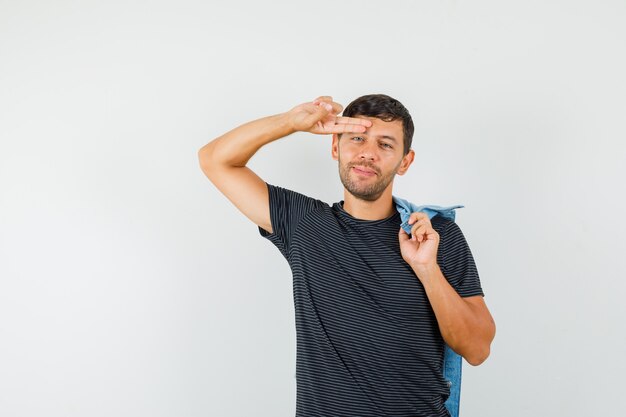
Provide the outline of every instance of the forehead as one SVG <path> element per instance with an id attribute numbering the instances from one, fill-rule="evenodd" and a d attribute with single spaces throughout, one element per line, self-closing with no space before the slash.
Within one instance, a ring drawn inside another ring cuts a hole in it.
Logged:
<path id="1" fill-rule="evenodd" d="M 403 127 L 402 120 L 398 119 L 388 122 L 382 120 L 378 118 L 373 117 L 359 116 L 354 117 L 370 120 L 372 122 L 372 126 L 366 128 L 366 134 L 375 135 L 386 135 L 394 137 L 398 140 L 402 140 L 403 134 Z"/>

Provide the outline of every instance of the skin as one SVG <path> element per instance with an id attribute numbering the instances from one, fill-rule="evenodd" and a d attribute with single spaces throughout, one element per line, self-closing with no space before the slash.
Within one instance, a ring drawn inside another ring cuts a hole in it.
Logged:
<path id="1" fill-rule="evenodd" d="M 331 156 L 338 162 L 340 178 L 344 187 L 344 209 L 353 217 L 366 220 L 385 219 L 395 212 L 392 197 L 394 176 L 406 173 L 415 158 L 414 150 L 404 154 L 402 124 L 399 120 L 388 122 L 369 117 L 339 117 L 342 107 L 329 96 L 322 96 L 313 101 L 301 104 L 287 112 L 246 123 L 213 140 L 199 150 L 198 154 L 201 168 L 210 181 L 245 215 L 256 224 L 271 233 L 272 229 L 269 211 L 269 196 L 265 182 L 246 166 L 250 158 L 265 144 L 299 131 L 321 134 L 332 134 Z M 424 287 L 436 317 L 442 337 L 449 346 L 473 365 L 479 365 L 489 356 L 491 343 L 495 335 L 495 324 L 482 296 L 460 297 L 444 276 L 437 262 L 437 254 L 440 238 L 425 213 L 412 213 L 408 223 L 412 225 L 411 238 L 400 227 L 398 237 L 403 259 L 409 264 Z"/>
<path id="2" fill-rule="evenodd" d="M 332 158 L 338 161 L 340 178 L 344 186 L 344 209 L 354 217 L 369 220 L 375 220 L 387 217 L 395 212 L 392 200 L 392 188 L 395 175 L 403 175 L 408 169 L 414 158 L 413 149 L 403 156 L 403 135 L 402 122 L 398 120 L 387 122 L 371 117 L 358 117 L 371 122 L 371 126 L 363 133 L 343 133 L 340 138 L 338 134 L 333 135 L 331 150 Z"/>

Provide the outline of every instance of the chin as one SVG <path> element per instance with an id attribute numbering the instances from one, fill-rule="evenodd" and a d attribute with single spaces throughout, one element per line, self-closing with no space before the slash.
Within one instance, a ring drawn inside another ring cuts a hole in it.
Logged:
<path id="1" fill-rule="evenodd" d="M 358 190 L 350 189 L 346 188 L 347 191 L 354 197 L 361 200 L 368 201 L 374 201 L 378 200 L 381 196 L 383 192 L 372 193 L 368 193 L 366 190 L 360 191 L 362 190 Z"/>

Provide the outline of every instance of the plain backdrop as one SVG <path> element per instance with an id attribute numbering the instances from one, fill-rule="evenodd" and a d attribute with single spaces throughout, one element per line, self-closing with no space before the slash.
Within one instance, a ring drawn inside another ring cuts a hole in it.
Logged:
<path id="1" fill-rule="evenodd" d="M 198 166 L 197 150 L 210 140 L 247 121 L 284 111 L 324 94 L 345 105 L 362 94 L 386 93 L 400 100 L 414 115 L 416 161 L 406 175 L 395 180 L 395 194 L 419 204 L 465 204 L 456 216 L 474 254 L 497 331 L 490 358 L 478 368 L 465 364 L 461 403 L 461 417 L 624 416 L 625 324 L 624 162 L 626 154 L 626 4 L 622 1 L 312 1 L 52 1 L 4 0 L 0 2 L 0 415 L 4 417 L 98 417 L 293 416 L 295 411 L 295 331 L 290 268 L 275 247 L 209 183 Z M 327 136 L 295 134 L 264 147 L 249 164 L 264 180 L 332 203 L 344 197 Z"/>

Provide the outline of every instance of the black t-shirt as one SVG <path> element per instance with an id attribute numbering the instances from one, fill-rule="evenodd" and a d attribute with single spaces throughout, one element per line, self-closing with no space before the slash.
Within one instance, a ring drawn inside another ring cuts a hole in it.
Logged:
<path id="1" fill-rule="evenodd" d="M 259 227 L 259 232 L 276 246 L 287 260 L 292 270 L 297 342 L 296 379 L 297 384 L 296 417 L 314 417 L 449 416 L 443 404 L 450 393 L 442 372 L 444 344 L 433 312 L 421 283 L 401 255 L 398 237 L 401 222 L 399 212 L 385 219 L 370 221 L 356 219 L 345 211 L 341 202 L 332 205 L 283 188 L 268 184 L 272 234 Z M 436 215 L 430 221 L 440 236 L 438 262 L 445 277 L 462 297 L 483 295 L 475 263 L 465 239 L 457 224 Z"/>

